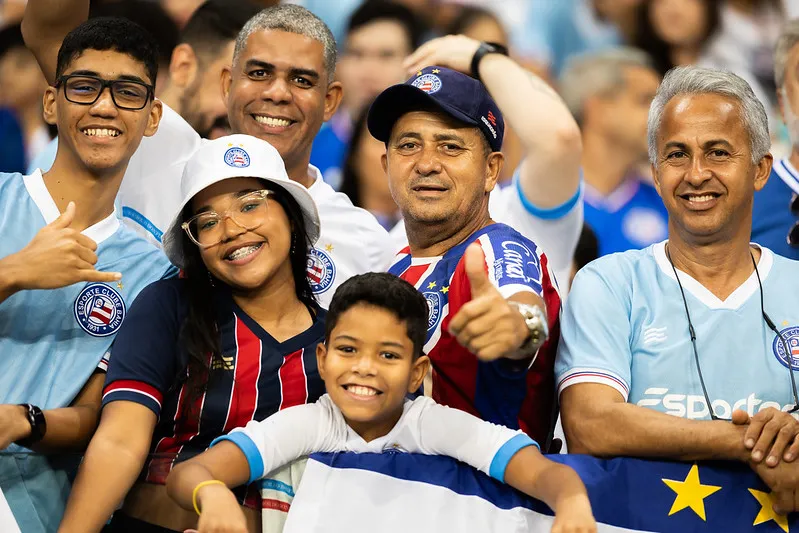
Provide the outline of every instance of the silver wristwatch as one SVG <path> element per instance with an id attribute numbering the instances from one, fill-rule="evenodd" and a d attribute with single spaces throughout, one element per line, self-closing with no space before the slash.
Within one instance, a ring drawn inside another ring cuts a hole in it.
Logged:
<path id="1" fill-rule="evenodd" d="M 517 309 L 522 316 L 528 329 L 528 337 L 520 348 L 520 350 L 534 354 L 547 339 L 549 334 L 547 318 L 543 310 L 537 305 L 533 306 L 514 301 L 507 302 Z"/>

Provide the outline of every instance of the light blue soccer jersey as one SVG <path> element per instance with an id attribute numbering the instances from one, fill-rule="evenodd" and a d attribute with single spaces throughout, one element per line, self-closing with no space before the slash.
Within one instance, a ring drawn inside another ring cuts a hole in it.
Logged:
<path id="1" fill-rule="evenodd" d="M 587 382 L 600 383 L 614 388 L 629 402 L 681 417 L 695 419 L 709 419 L 709 414 L 700 384 L 680 290 L 665 252 L 665 241 L 644 249 L 614 254 L 596 260 L 581 270 L 575 278 L 562 318 L 560 345 L 555 367 L 559 393 L 570 385 Z M 765 310 L 781 332 L 792 355 L 787 355 L 783 346 L 762 318 L 758 283 L 755 272 L 723 302 L 686 273 L 679 273 L 696 336 L 697 349 L 707 391 L 716 416 L 728 418 L 734 409 L 743 409 L 752 414 L 766 407 L 790 408 L 793 404 L 788 361 L 792 362 L 799 383 L 799 262 L 786 259 L 763 247 L 757 268 L 762 281 Z"/>
<path id="2" fill-rule="evenodd" d="M 121 283 L 80 283 L 54 290 L 28 290 L 18 292 L 0 304 L 0 404 L 33 403 L 44 410 L 68 406 L 96 369 L 105 363 L 104 358 L 135 297 L 149 283 L 176 273 L 162 252 L 126 227 L 113 215 L 82 232 L 98 243 L 96 269 L 103 271 L 117 271 L 122 273 Z M 40 456 L 29 456 L 23 448 L 13 445 L 0 458 L 0 485 L 23 532 L 54 531 L 60 520 L 68 491 L 67 476 L 59 467 L 59 458 L 47 460 Z M 0 259 L 18 251 L 30 242 L 39 230 L 59 216 L 58 208 L 46 188 L 39 171 L 27 176 L 0 173 Z"/>

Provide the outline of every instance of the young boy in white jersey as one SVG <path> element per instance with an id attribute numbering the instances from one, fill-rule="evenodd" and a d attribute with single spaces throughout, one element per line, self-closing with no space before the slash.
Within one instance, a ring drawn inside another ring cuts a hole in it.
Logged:
<path id="1" fill-rule="evenodd" d="M 174 468 L 168 479 L 167 491 L 182 507 L 200 512 L 198 531 L 247 531 L 245 519 L 230 488 L 259 479 L 271 471 L 298 458 L 316 452 L 352 451 L 362 453 L 380 453 L 387 449 L 454 457 L 548 504 L 557 513 L 552 532 L 590 532 L 597 531 L 584 485 L 573 470 L 543 457 L 536 442 L 522 432 L 485 422 L 467 413 L 437 404 L 427 396 L 408 401 L 406 394 L 418 390 L 429 368 L 429 359 L 421 352 L 426 337 L 428 310 L 426 300 L 414 287 L 393 275 L 372 273 L 352 277 L 337 290 L 327 315 L 325 343 L 317 346 L 318 367 L 328 393 L 315 403 L 285 409 L 261 422 L 252 422 L 216 440 L 208 451 Z"/>

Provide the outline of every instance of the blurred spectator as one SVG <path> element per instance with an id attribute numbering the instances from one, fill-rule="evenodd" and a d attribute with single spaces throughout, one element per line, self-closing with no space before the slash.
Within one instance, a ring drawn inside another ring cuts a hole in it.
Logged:
<path id="1" fill-rule="evenodd" d="M 386 153 L 385 145 L 373 137 L 365 126 L 367 113 L 364 111 L 353 126 L 352 138 L 344 161 L 340 191 L 348 196 L 354 205 L 365 209 L 372 213 L 384 228 L 390 230 L 400 219 L 399 209 L 391 195 L 386 174 L 381 165 L 381 156 Z"/>
<path id="2" fill-rule="evenodd" d="M 591 262 L 599 257 L 599 244 L 595 233 L 586 223 L 583 227 L 575 252 L 573 262 L 571 277 L 569 284 L 571 286 L 575 275 L 581 269 Z"/>
<path id="3" fill-rule="evenodd" d="M 137 23 L 153 35 L 158 43 L 159 63 L 158 82 L 156 86 L 156 95 L 159 96 L 167 81 L 172 52 L 178 43 L 178 28 L 165 10 L 159 3 L 146 0 L 125 0 L 121 1 L 98 3 L 92 2 L 90 13 L 90 18 L 104 16 L 125 18 Z"/>
<path id="4" fill-rule="evenodd" d="M 195 11 L 203 2 L 203 0 L 161 0 L 161 3 L 168 14 L 179 28 L 183 28 Z"/>
<path id="5" fill-rule="evenodd" d="M 0 29 L 0 107 L 6 107 L 12 112 L 22 131 L 25 162 L 30 162 L 37 153 L 48 145 L 51 137 L 42 115 L 42 99 L 47 83 L 39 68 L 34 56 L 25 46 L 19 24 Z"/>
<path id="6" fill-rule="evenodd" d="M 301 5 L 323 20 L 330 29 L 334 36 L 337 43 L 341 43 L 344 40 L 347 29 L 349 17 L 361 4 L 363 0 L 284 0 L 283 3 Z"/>
<path id="7" fill-rule="evenodd" d="M 582 170 L 585 183 L 585 221 L 597 235 L 600 255 L 636 248 L 642 248 L 667 237 L 667 213 L 655 188 L 642 180 L 635 168 L 647 158 L 647 121 L 649 106 L 658 88 L 659 77 L 644 52 L 629 48 L 620 48 L 611 50 L 589 54 L 574 59 L 564 72 L 561 81 L 561 94 L 581 127 L 583 142 Z"/>
<path id="8" fill-rule="evenodd" d="M 524 27 L 519 27 L 513 34 L 513 44 L 517 53 L 525 58 L 546 66 L 554 76 L 558 76 L 571 56 L 612 46 L 617 46 L 630 39 L 634 33 L 635 9 L 641 0 L 560 0 L 556 2 L 549 0 L 531 0 Z"/>
<path id="9" fill-rule="evenodd" d="M 355 11 L 349 21 L 342 54 L 337 69 L 338 76 L 345 88 L 341 106 L 338 112 L 323 128 L 314 140 L 311 163 L 321 171 L 325 180 L 335 188 L 339 186 L 341 178 L 341 169 L 350 139 L 353 119 L 360 115 L 376 95 L 391 85 L 404 81 L 406 74 L 401 62 L 420 44 L 423 31 L 420 23 L 412 11 L 404 6 L 384 0 L 368 0 Z"/>
<path id="10" fill-rule="evenodd" d="M 24 146 L 22 132 L 12 112 L 6 109 L 0 108 L 0 138 L 2 141 L 0 144 L 0 172 L 24 172 L 26 165 L 24 154 Z"/>
<path id="11" fill-rule="evenodd" d="M 789 157 L 774 161 L 771 174 L 763 189 L 757 192 L 754 197 L 752 229 L 752 241 L 767 247 L 779 255 L 799 260 L 799 203 L 796 199 L 799 194 L 799 122 L 797 118 L 799 114 L 799 19 L 788 22 L 779 38 L 774 56 L 774 77 L 776 82 L 781 114 L 788 131 L 792 149 Z"/>
<path id="12" fill-rule="evenodd" d="M 235 38 L 246 22 L 261 10 L 252 0 L 208 0 L 196 10 L 181 32 L 180 43 L 173 51 L 169 71 L 169 79 L 160 96 L 161 100 L 177 112 L 204 138 L 212 139 L 228 134 L 227 109 L 222 96 L 221 75 L 223 68 L 231 64 Z"/>
<path id="13" fill-rule="evenodd" d="M 0 27 L 1 27 L 18 23 L 22 18 L 27 0 L 3 0 L 0 4 Z"/>
<path id="14" fill-rule="evenodd" d="M 509 46 L 509 39 L 508 34 L 504 26 L 497 16 L 489 10 L 474 6 L 464 6 L 445 31 L 446 34 L 463 34 L 479 41 L 497 43 L 507 47 Z"/>

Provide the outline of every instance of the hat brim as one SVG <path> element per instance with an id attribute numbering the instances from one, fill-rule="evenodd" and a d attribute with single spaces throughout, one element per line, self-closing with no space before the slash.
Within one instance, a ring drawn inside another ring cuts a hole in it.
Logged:
<path id="1" fill-rule="evenodd" d="M 390 87 L 381 93 L 371 105 L 367 119 L 367 126 L 371 135 L 378 140 L 387 143 L 394 125 L 401 116 L 408 112 L 432 108 L 437 109 L 466 124 L 479 127 L 478 122 L 453 106 L 441 102 L 426 92 L 411 85 L 401 84 Z"/>
<path id="2" fill-rule="evenodd" d="M 312 247 L 317 242 L 320 234 L 320 221 L 317 206 L 307 189 L 302 185 L 293 181 L 275 180 L 258 176 L 253 177 L 255 178 L 282 188 L 296 201 L 302 211 L 309 242 Z M 198 193 L 214 183 L 203 184 L 198 190 L 192 192 L 180 207 L 162 238 L 162 245 L 165 253 L 172 264 L 181 269 L 185 268 L 185 255 L 182 224 L 184 208 L 194 197 Z M 235 179 L 235 177 L 228 177 L 227 179 Z M 245 175 L 239 177 L 250 177 Z"/>

